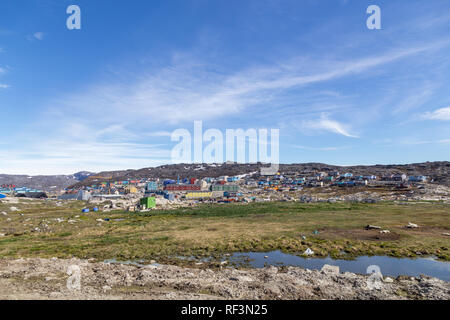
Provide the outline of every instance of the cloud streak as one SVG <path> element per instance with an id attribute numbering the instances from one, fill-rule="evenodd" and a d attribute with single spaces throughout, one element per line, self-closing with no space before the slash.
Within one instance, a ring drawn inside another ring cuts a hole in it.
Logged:
<path id="1" fill-rule="evenodd" d="M 45 35 L 43 32 L 37 32 L 33 34 L 33 37 L 38 40 L 43 40 L 43 39 Z"/>
<path id="2" fill-rule="evenodd" d="M 432 112 L 427 112 L 422 115 L 421 118 L 427 120 L 433 120 L 450 121 L 450 107 L 448 107 L 444 108 L 438 109 Z"/>
<path id="3" fill-rule="evenodd" d="M 330 60 L 321 61 L 319 71 L 308 66 L 317 62 L 306 61 L 301 65 L 297 65 L 297 61 L 279 66 L 265 66 L 255 67 L 238 73 L 225 75 L 209 71 L 207 65 L 194 66 L 177 64 L 153 71 L 133 81 L 96 85 L 86 91 L 54 101 L 55 109 L 78 110 L 82 113 L 102 115 L 103 118 L 129 120 L 134 121 L 143 117 L 149 122 L 159 122 L 164 121 L 170 124 L 175 124 L 200 119 L 205 120 L 218 118 L 225 115 L 236 114 L 256 105 L 273 101 L 284 91 L 342 78 L 351 75 L 357 75 L 374 68 L 411 56 L 441 47 L 447 42 L 440 42 L 431 45 L 395 50 L 380 56 L 338 62 Z M 334 125 L 340 134 L 346 133 Z"/>
<path id="4" fill-rule="evenodd" d="M 324 115 L 319 119 L 303 121 L 301 125 L 301 129 L 305 132 L 312 131 L 317 131 L 321 132 L 322 131 L 329 132 L 344 136 L 350 138 L 358 138 L 358 136 L 350 132 L 347 125 L 331 119 Z"/>

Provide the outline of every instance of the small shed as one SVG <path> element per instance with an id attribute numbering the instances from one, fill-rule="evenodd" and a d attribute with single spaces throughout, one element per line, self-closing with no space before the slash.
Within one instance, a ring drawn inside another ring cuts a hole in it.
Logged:
<path id="1" fill-rule="evenodd" d="M 156 198 L 154 197 L 145 197 L 140 199 L 140 205 L 141 207 L 146 206 L 144 207 L 148 209 L 152 208 L 155 208 L 156 206 Z"/>

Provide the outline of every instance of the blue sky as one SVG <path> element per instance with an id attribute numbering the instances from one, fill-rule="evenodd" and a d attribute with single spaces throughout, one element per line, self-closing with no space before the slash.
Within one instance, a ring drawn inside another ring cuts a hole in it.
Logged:
<path id="1" fill-rule="evenodd" d="M 280 128 L 280 159 L 282 163 L 321 162 L 339 165 L 416 162 L 450 159 L 450 4 L 447 0 L 420 1 L 306 0 L 244 0 L 171 0 L 159 1 L 129 0 L 70 0 L 1 0 L 0 7 L 0 125 L 3 132 L 0 142 L 0 173 L 49 174 L 65 174 L 83 170 L 95 171 L 146 167 L 170 163 L 170 152 L 176 143 L 170 140 L 170 133 L 177 128 L 193 129 L 193 121 L 202 120 L 205 129 Z M 80 5 L 82 15 L 82 30 L 66 29 L 66 8 L 72 4 Z M 372 4 L 381 7 L 382 30 L 368 30 L 366 8 Z"/>

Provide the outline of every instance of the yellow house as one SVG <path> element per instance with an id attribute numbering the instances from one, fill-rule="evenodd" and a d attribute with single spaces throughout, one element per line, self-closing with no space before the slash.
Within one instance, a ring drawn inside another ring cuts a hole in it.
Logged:
<path id="1" fill-rule="evenodd" d="M 212 196 L 212 192 L 190 192 L 186 194 L 186 199 L 194 199 L 207 198 L 211 198 Z"/>
<path id="2" fill-rule="evenodd" d="M 132 186 L 127 186 L 125 189 L 125 194 L 133 194 L 138 192 L 138 189 L 136 187 Z"/>

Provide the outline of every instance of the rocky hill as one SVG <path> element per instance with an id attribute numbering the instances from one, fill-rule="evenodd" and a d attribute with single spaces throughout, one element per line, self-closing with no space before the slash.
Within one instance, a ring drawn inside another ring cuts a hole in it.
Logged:
<path id="1" fill-rule="evenodd" d="M 229 176 L 253 173 L 259 173 L 261 167 L 266 165 L 258 164 L 247 164 L 226 163 L 222 164 L 180 164 L 168 165 L 152 168 L 147 168 L 135 170 L 115 171 L 103 172 L 90 176 L 81 182 L 77 183 L 76 186 L 93 184 L 103 181 L 113 181 L 155 178 L 175 179 L 188 177 L 195 178 Z M 407 175 L 423 175 L 427 176 L 435 183 L 450 186 L 450 162 L 446 161 L 442 162 L 431 162 L 401 165 L 350 166 L 348 167 L 330 165 L 319 163 L 293 164 L 284 164 L 280 165 L 280 172 L 293 173 L 308 172 L 312 173 L 322 171 L 327 172 L 331 171 L 350 172 L 356 175 L 369 175 L 371 174 L 379 176 L 390 174 L 403 173 Z"/>
<path id="2" fill-rule="evenodd" d="M 165 165 L 157 167 L 133 170 L 109 171 L 98 173 L 87 172 L 85 171 L 69 175 L 30 176 L 26 175 L 12 175 L 0 174 L 0 185 L 11 184 L 18 186 L 24 186 L 39 189 L 46 191 L 56 191 L 72 186 L 76 187 L 86 185 L 91 185 L 99 182 L 110 181 L 130 180 L 160 178 L 168 179 L 187 178 L 196 178 L 229 176 L 253 173 L 258 174 L 261 167 L 266 166 L 262 164 L 247 164 L 225 163 L 223 164 L 183 164 Z M 397 173 L 404 173 L 408 175 L 424 175 L 429 177 L 435 183 L 450 186 L 450 161 L 444 161 L 442 162 L 431 162 L 400 165 L 347 166 L 349 167 L 328 165 L 321 163 L 289 164 L 284 164 L 280 165 L 280 171 L 287 173 L 307 173 L 337 171 L 342 172 L 351 172 L 356 175 L 367 175 L 371 174 L 379 176 Z"/>
<path id="3" fill-rule="evenodd" d="M 37 189 L 47 191 L 57 191 L 80 182 L 88 177 L 94 173 L 88 172 L 81 172 L 71 175 L 43 175 L 39 176 L 17 175 L 12 175 L 0 174 L 0 185 L 10 185 L 23 186 Z"/>

